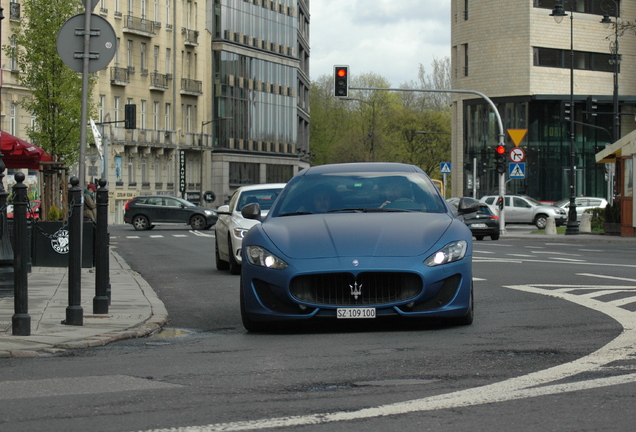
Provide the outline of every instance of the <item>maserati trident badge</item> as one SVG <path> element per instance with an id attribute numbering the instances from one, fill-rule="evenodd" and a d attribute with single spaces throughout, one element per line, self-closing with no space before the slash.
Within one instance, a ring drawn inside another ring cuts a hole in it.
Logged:
<path id="1" fill-rule="evenodd" d="M 362 284 L 358 285 L 357 281 L 353 284 L 355 285 L 350 285 L 351 295 L 355 297 L 354 298 L 356 301 L 361 294 L 361 292 Z"/>

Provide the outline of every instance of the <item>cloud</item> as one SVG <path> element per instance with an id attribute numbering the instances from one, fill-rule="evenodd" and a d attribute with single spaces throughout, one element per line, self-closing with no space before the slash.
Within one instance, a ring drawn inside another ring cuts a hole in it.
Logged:
<path id="1" fill-rule="evenodd" d="M 374 72 L 388 79 L 395 88 L 405 81 L 416 80 L 419 64 L 423 64 L 427 71 L 435 58 L 450 57 L 450 0 L 321 0 L 311 2 L 310 11 L 311 16 L 310 35 L 310 73 L 312 80 L 326 74 L 330 75 L 335 64 L 350 64 L 352 74 Z"/>

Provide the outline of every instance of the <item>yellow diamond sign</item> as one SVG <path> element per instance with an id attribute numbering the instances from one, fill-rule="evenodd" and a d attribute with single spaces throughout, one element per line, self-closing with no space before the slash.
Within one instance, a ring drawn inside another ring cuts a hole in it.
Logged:
<path id="1" fill-rule="evenodd" d="M 508 129 L 507 131 L 509 135 L 516 147 L 518 147 L 526 135 L 527 133 L 527 129 Z"/>

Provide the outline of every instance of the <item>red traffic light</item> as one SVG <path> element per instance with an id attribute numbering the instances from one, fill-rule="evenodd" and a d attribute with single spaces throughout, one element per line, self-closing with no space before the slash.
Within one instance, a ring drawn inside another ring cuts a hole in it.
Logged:
<path id="1" fill-rule="evenodd" d="M 336 70 L 336 75 L 341 78 L 346 76 L 347 74 L 347 70 L 343 68 L 340 68 Z"/>
<path id="2" fill-rule="evenodd" d="M 348 97 L 348 66 L 334 66 L 334 87 L 335 93 L 333 94 L 337 97 Z"/>
<path id="3" fill-rule="evenodd" d="M 495 150 L 496 153 L 500 155 L 501 155 L 505 154 L 506 151 L 504 146 L 500 145 L 498 145 Z"/>

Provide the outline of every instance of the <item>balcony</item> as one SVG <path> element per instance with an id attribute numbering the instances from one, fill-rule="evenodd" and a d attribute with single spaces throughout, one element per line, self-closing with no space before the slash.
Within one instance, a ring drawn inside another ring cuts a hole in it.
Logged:
<path id="1" fill-rule="evenodd" d="M 185 37 L 185 45 L 187 46 L 191 46 L 195 47 L 199 45 L 198 40 L 199 32 L 195 30 L 185 29 L 187 28 L 182 28 L 181 33 L 186 36 Z"/>
<path id="2" fill-rule="evenodd" d="M 150 90 L 159 91 L 164 91 L 168 90 L 169 79 L 167 75 L 154 72 L 150 74 Z"/>
<path id="3" fill-rule="evenodd" d="M 181 78 L 181 87 L 180 94 L 185 95 L 198 96 L 202 95 L 202 81 L 189 79 L 187 78 Z"/>
<path id="4" fill-rule="evenodd" d="M 144 18 L 135 17 L 131 15 L 127 15 L 125 18 L 124 28 L 124 32 L 148 37 L 153 37 L 157 34 L 155 32 L 154 21 L 148 20 Z"/>
<path id="5" fill-rule="evenodd" d="M 113 85 L 125 86 L 130 83 L 130 79 L 129 72 L 128 68 L 116 67 L 111 67 L 110 72 L 110 77 L 112 86 Z"/>

